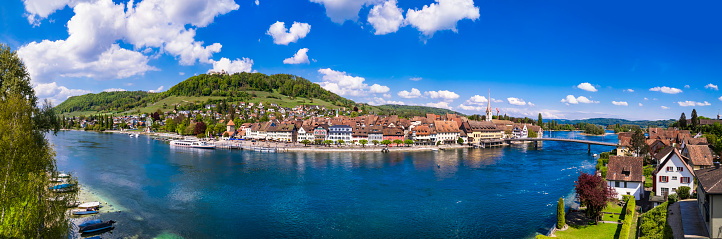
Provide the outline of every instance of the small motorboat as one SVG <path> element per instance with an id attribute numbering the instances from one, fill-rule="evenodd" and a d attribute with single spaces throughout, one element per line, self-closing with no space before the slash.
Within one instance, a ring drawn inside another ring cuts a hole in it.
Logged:
<path id="1" fill-rule="evenodd" d="M 596 154 L 592 154 L 594 155 L 592 156 L 596 158 L 598 155 Z"/>
<path id="2" fill-rule="evenodd" d="M 435 151 L 439 151 L 439 149 L 437 148 L 433 148 L 430 150 Z"/>
<path id="3" fill-rule="evenodd" d="M 70 175 L 65 173 L 61 173 L 57 175 L 57 178 L 66 178 L 70 177 Z"/>
<path id="4" fill-rule="evenodd" d="M 84 233 L 91 233 L 109 229 L 112 229 L 115 222 L 116 221 L 111 220 L 110 221 L 93 224 L 85 226 L 79 227 L 79 232 Z"/>
<path id="5" fill-rule="evenodd" d="M 49 190 L 57 191 L 61 192 L 68 191 L 72 190 L 75 185 L 76 184 L 59 184 L 61 185 L 57 185 L 49 188 L 51 189 Z"/>
<path id="6" fill-rule="evenodd" d="M 74 215 L 88 215 L 95 214 L 99 213 L 99 210 L 96 208 L 90 208 L 86 209 L 77 209 L 71 210 L 71 213 Z"/>
<path id="7" fill-rule="evenodd" d="M 101 223 L 103 221 L 100 219 L 93 219 L 85 221 L 84 222 L 78 225 L 78 227 L 83 227 L 95 224 Z"/>
<path id="8" fill-rule="evenodd" d="M 100 206 L 100 202 L 96 202 L 98 201 L 94 202 L 89 202 L 83 203 L 77 206 L 80 208 L 83 209 L 92 208 L 96 208 Z"/>

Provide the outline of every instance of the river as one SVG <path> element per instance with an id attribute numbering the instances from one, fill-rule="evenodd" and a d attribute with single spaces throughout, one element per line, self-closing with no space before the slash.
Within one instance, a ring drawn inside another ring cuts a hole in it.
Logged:
<path id="1" fill-rule="evenodd" d="M 133 139 L 123 134 L 65 131 L 47 137 L 56 146 L 58 170 L 74 173 L 84 189 L 112 205 L 112 212 L 103 212 L 94 218 L 117 221 L 116 228 L 104 237 L 171 238 L 316 238 L 320 237 L 335 238 L 527 238 L 539 233 L 546 233 L 555 222 L 556 203 L 563 196 L 568 204 L 572 202 L 574 182 L 580 172 L 593 173 L 595 161 L 587 152 L 587 145 L 561 142 L 546 142 L 539 150 L 530 145 L 518 145 L 489 149 L 464 149 L 430 152 L 354 153 L 267 153 L 233 150 L 199 150 L 171 147 L 167 143 L 142 136 Z M 617 142 L 617 135 L 595 136 L 582 136 L 577 132 L 546 132 L 545 136 L 574 138 L 612 142 Z M 608 152 L 612 147 L 592 146 L 592 153 Z"/>

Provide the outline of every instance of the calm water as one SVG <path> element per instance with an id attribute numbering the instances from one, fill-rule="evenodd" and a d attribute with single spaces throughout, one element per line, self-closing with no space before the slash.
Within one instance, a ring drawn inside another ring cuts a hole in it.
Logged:
<path id="1" fill-rule="evenodd" d="M 144 137 L 130 138 L 125 135 L 70 131 L 49 137 L 57 149 L 58 169 L 75 173 L 80 183 L 108 201 L 121 212 L 99 214 L 98 218 L 118 221 L 116 228 L 108 237 L 136 236 L 141 239 L 162 236 L 178 236 L 186 238 L 315 237 L 340 238 L 441 238 L 452 237 L 475 238 L 522 238 L 545 232 L 555 223 L 556 203 L 560 196 L 571 202 L 574 181 L 580 172 L 593 172 L 595 163 L 584 144 L 546 142 L 539 150 L 525 145 L 492 149 L 469 149 L 433 152 L 395 153 L 266 153 L 242 151 L 181 149 Z M 578 138 L 616 142 L 616 135 L 585 137 L 574 134 Z M 608 151 L 610 147 L 592 146 L 593 153 Z M 570 132 L 552 132 L 554 137 L 572 137 Z"/>

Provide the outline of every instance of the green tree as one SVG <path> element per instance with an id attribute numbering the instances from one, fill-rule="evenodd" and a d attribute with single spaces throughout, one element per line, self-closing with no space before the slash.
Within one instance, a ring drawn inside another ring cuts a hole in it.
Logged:
<path id="1" fill-rule="evenodd" d="M 380 142 L 377 140 L 372 140 L 372 142 L 374 145 L 378 145 Z"/>
<path id="2" fill-rule="evenodd" d="M 413 145 L 414 143 L 414 141 L 410 139 L 406 139 L 405 141 L 404 139 L 404 144 L 407 146 Z"/>
<path id="3" fill-rule="evenodd" d="M 45 137 L 45 133 L 58 131 L 60 125 L 53 109 L 46 100 L 41 108 L 37 106 L 37 99 L 30 84 L 30 78 L 24 65 L 15 52 L 0 43 L 0 185 L 0 234 L 0 238 L 66 238 L 70 230 L 70 224 L 66 212 L 66 206 L 69 201 L 76 199 L 77 194 L 73 191 L 60 198 L 48 191 L 51 175 L 57 174 L 55 164 L 55 153 Z M 71 182 L 76 183 L 74 177 Z"/>
<path id="4" fill-rule="evenodd" d="M 647 153 L 648 149 L 648 146 L 646 142 L 646 138 L 644 133 L 640 128 L 636 129 L 633 135 L 632 136 L 630 144 L 631 144 L 631 150 L 635 152 L 637 156 L 642 156 Z"/>
<path id="5" fill-rule="evenodd" d="M 563 198 L 560 197 L 557 207 L 557 226 L 556 224 L 557 229 L 560 229 L 564 227 L 565 223 L 565 208 Z"/>
<path id="6" fill-rule="evenodd" d="M 686 129 L 687 127 L 686 117 L 684 113 L 682 113 L 679 120 L 678 119 L 677 126 L 681 129 Z"/>
<path id="7" fill-rule="evenodd" d="M 368 140 L 363 139 L 358 142 L 363 146 L 361 147 L 365 147 L 366 144 L 368 144 Z"/>
<path id="8" fill-rule="evenodd" d="M 305 145 L 303 146 L 306 146 L 311 143 L 311 141 L 307 139 L 305 139 L 300 142 L 301 143 Z"/>
<path id="9" fill-rule="evenodd" d="M 463 138 L 459 137 L 457 140 L 457 144 L 463 144 L 464 142 Z"/>
<path id="10" fill-rule="evenodd" d="M 323 142 L 321 142 L 327 146 L 327 147 L 334 142 L 331 140 L 323 140 Z"/>
<path id="11" fill-rule="evenodd" d="M 380 143 L 386 146 L 390 145 L 392 142 L 393 141 L 387 140 L 382 140 Z"/>
<path id="12" fill-rule="evenodd" d="M 542 114 L 540 113 L 538 114 L 538 118 L 537 125 L 539 126 L 543 129 L 544 128 L 543 123 Z"/>
<path id="13" fill-rule="evenodd" d="M 677 189 L 677 193 L 679 196 L 680 200 L 688 199 L 690 196 L 690 192 L 691 188 L 687 186 L 682 186 Z"/>
<path id="14" fill-rule="evenodd" d="M 339 145 L 343 145 L 345 143 L 343 139 L 339 139 L 335 142 Z"/>
<path id="15" fill-rule="evenodd" d="M 697 130 L 698 122 L 698 116 L 696 110 L 697 109 L 693 109 L 691 116 L 691 120 L 690 125 L 691 130 L 695 131 Z"/>
<path id="16" fill-rule="evenodd" d="M 400 139 L 394 139 L 392 142 L 397 146 L 404 143 L 403 142 L 401 139 Z"/>

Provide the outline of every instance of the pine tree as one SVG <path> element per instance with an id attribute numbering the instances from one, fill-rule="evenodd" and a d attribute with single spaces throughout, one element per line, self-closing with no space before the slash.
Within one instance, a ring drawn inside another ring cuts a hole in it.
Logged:
<path id="1" fill-rule="evenodd" d="M 560 197 L 557 207 L 557 226 L 556 224 L 557 229 L 560 229 L 564 227 L 565 223 L 565 208 L 563 198 Z"/>
<path id="2" fill-rule="evenodd" d="M 538 119 L 537 123 L 539 127 L 540 126 L 543 130 L 544 127 L 543 126 L 543 121 L 541 113 L 539 113 L 538 115 Z"/>
<path id="3" fill-rule="evenodd" d="M 697 130 L 698 122 L 698 118 L 697 114 L 696 109 L 693 109 L 691 116 L 691 130 L 695 131 Z"/>
<path id="4" fill-rule="evenodd" d="M 684 113 L 682 113 L 678 122 L 678 124 L 677 124 L 680 129 L 684 129 L 688 127 L 687 126 L 686 117 Z"/>

